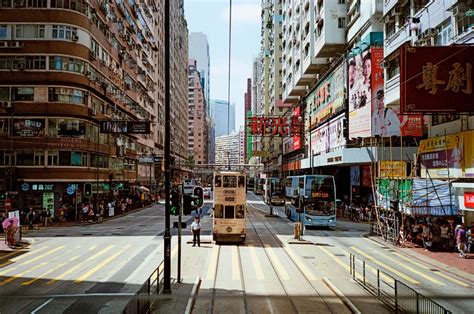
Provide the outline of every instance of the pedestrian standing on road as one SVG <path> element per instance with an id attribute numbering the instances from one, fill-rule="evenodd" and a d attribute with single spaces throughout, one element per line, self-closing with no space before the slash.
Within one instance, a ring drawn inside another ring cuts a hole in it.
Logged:
<path id="1" fill-rule="evenodd" d="M 89 206 L 86 204 L 85 203 L 82 209 L 82 221 L 87 221 L 87 218 L 89 210 Z"/>
<path id="2" fill-rule="evenodd" d="M 449 245 L 450 234 L 449 229 L 449 225 L 447 224 L 443 224 L 440 228 L 440 234 L 441 238 L 442 246 L 444 250 L 448 249 Z"/>
<path id="3" fill-rule="evenodd" d="M 425 250 L 428 250 L 429 246 L 430 248 L 432 244 L 432 233 L 430 227 L 425 223 L 423 223 L 422 228 L 422 232 L 423 248 L 424 246 Z"/>
<path id="4" fill-rule="evenodd" d="M 195 217 L 193 223 L 191 224 L 191 228 L 193 235 L 193 248 L 196 244 L 196 240 L 200 248 L 200 234 L 201 228 L 200 221 L 198 217 Z"/>
<path id="5" fill-rule="evenodd" d="M 464 222 L 459 229 L 458 227 L 457 235 L 456 233 L 456 238 L 457 248 L 460 254 L 459 255 L 460 258 L 465 258 L 466 256 L 466 252 L 465 252 L 467 240 L 465 227 Z"/>
<path id="6" fill-rule="evenodd" d="M 471 226 L 467 232 L 467 253 L 472 253 L 473 246 L 472 243 L 474 235 L 474 225 L 471 225 Z"/>
<path id="7" fill-rule="evenodd" d="M 192 212 L 193 218 L 198 218 L 200 220 L 202 217 L 202 208 L 197 208 L 196 210 Z"/>
<path id="8" fill-rule="evenodd" d="M 28 230 L 33 230 L 33 225 L 35 217 L 35 211 L 34 213 L 33 208 L 30 207 L 28 212 L 27 215 L 28 226 Z"/>
<path id="9" fill-rule="evenodd" d="M 47 211 L 46 208 L 43 208 L 41 213 L 41 217 L 44 227 L 47 227 L 48 221 L 47 215 Z"/>

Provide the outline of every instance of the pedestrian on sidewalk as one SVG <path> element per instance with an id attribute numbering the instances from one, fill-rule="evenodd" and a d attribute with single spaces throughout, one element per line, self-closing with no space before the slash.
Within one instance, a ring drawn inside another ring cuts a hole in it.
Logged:
<path id="1" fill-rule="evenodd" d="M 33 230 L 33 225 L 35 217 L 35 213 L 32 207 L 30 207 L 28 212 L 27 215 L 28 226 L 28 230 Z"/>
<path id="2" fill-rule="evenodd" d="M 422 228 L 422 234 L 423 246 L 425 249 L 426 250 L 432 246 L 432 238 L 433 238 L 431 230 L 427 223 L 423 223 Z"/>
<path id="3" fill-rule="evenodd" d="M 201 228 L 200 221 L 198 217 L 195 217 L 193 223 L 191 224 L 191 228 L 193 235 L 193 248 L 196 244 L 196 240 L 200 248 L 200 234 Z"/>
<path id="4" fill-rule="evenodd" d="M 473 247 L 472 243 L 474 235 L 474 225 L 471 225 L 471 226 L 467 232 L 467 253 L 473 253 L 472 251 Z"/>
<path id="5" fill-rule="evenodd" d="M 440 227 L 440 231 L 442 246 L 444 250 L 447 250 L 449 246 L 449 241 L 450 237 L 449 226 L 448 224 L 444 224 Z"/>
<path id="6" fill-rule="evenodd" d="M 459 255 L 460 258 L 464 258 L 466 257 L 466 253 L 465 251 L 467 240 L 465 227 L 464 223 L 459 227 L 457 232 L 456 237 L 457 248 L 460 254 Z"/>
<path id="7" fill-rule="evenodd" d="M 47 227 L 48 223 L 47 212 L 46 208 L 43 208 L 41 214 L 41 219 L 42 217 L 44 227 Z"/>

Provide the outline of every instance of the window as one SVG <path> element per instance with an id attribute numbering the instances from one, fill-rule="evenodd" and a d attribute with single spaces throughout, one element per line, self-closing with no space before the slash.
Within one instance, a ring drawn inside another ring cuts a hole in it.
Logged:
<path id="1" fill-rule="evenodd" d="M 7 25 L 0 25 L 0 39 L 8 39 L 7 35 L 8 35 L 7 29 Z"/>
<path id="2" fill-rule="evenodd" d="M 0 87 L 0 101 L 10 101 L 10 87 Z"/>
<path id="3" fill-rule="evenodd" d="M 82 13 L 87 15 L 88 11 L 88 9 L 87 0 L 51 0 L 50 8 L 61 8 L 74 10 Z"/>
<path id="4" fill-rule="evenodd" d="M 101 155 L 91 154 L 91 158 L 90 167 L 109 168 L 109 162 L 108 157 Z"/>
<path id="5" fill-rule="evenodd" d="M 71 72 L 79 73 L 83 74 L 85 69 L 85 65 L 84 61 L 73 58 L 58 56 L 50 56 L 49 65 L 49 69 L 52 70 L 68 71 Z"/>
<path id="6" fill-rule="evenodd" d="M 48 165 L 51 166 L 55 166 L 59 165 L 59 151 L 57 150 L 52 150 L 48 151 Z"/>
<path id="7" fill-rule="evenodd" d="M 433 126 L 437 125 L 442 124 L 460 119 L 460 115 L 458 114 L 433 114 L 432 117 L 432 124 Z"/>
<path id="8" fill-rule="evenodd" d="M 11 101 L 33 101 L 34 99 L 34 88 L 32 87 L 12 87 L 12 91 L 11 95 L 12 97 Z"/>
<path id="9" fill-rule="evenodd" d="M 0 70 L 23 70 L 25 69 L 30 70 L 46 70 L 46 56 L 8 56 L 0 56 Z"/>
<path id="10" fill-rule="evenodd" d="M 12 0 L 0 0 L 0 8 L 11 8 L 12 4 Z"/>
<path id="11" fill-rule="evenodd" d="M 45 156 L 45 152 L 42 150 L 35 150 L 34 153 L 34 165 L 37 166 L 44 166 Z"/>
<path id="12" fill-rule="evenodd" d="M 86 136 L 86 123 L 85 121 L 70 119 L 49 119 L 48 136 L 51 137 L 64 137 L 85 138 Z"/>
<path id="13" fill-rule="evenodd" d="M 59 151 L 59 165 L 62 166 L 70 166 L 71 164 L 71 152 L 69 151 Z"/>
<path id="14" fill-rule="evenodd" d="M 45 38 L 45 25 L 25 24 L 15 25 L 15 38 L 19 39 L 28 38 Z"/>
<path id="15" fill-rule="evenodd" d="M 49 101 L 56 101 L 73 103 L 80 104 L 84 104 L 85 102 L 85 92 L 81 90 L 70 88 L 51 87 L 50 89 L 49 87 Z"/>
<path id="16" fill-rule="evenodd" d="M 435 45 L 442 46 L 446 46 L 450 44 L 451 43 L 452 33 L 451 19 L 450 18 L 445 21 L 438 27 L 436 29 Z"/>
<path id="17" fill-rule="evenodd" d="M 0 165 L 2 166 L 6 166 L 10 165 L 14 158 L 14 154 L 12 151 L 4 150 L 0 150 Z"/>
<path id="18" fill-rule="evenodd" d="M 34 151 L 32 150 L 17 150 L 16 153 L 16 165 L 19 166 L 33 166 L 34 164 Z"/>
<path id="19" fill-rule="evenodd" d="M 344 17 L 339 17 L 338 20 L 338 28 L 346 28 L 346 18 Z"/>
<path id="20" fill-rule="evenodd" d="M 87 166 L 88 162 L 88 156 L 86 152 L 80 152 L 75 151 L 71 152 L 71 166 Z"/>
<path id="21" fill-rule="evenodd" d="M 73 35 L 77 35 L 77 28 L 75 28 L 63 25 L 53 25 L 52 30 L 52 38 L 55 39 L 66 39 L 71 40 Z"/>
<path id="22" fill-rule="evenodd" d="M 41 8 L 46 8 L 47 6 L 47 0 L 28 0 L 28 4 L 27 5 L 28 7 Z"/>

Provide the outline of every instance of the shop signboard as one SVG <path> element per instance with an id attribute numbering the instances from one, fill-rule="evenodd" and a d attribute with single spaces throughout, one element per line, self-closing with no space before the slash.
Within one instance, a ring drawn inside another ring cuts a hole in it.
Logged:
<path id="1" fill-rule="evenodd" d="M 465 177 L 474 178 L 474 131 L 469 131 L 464 133 L 463 139 L 464 145 L 464 157 Z"/>
<path id="2" fill-rule="evenodd" d="M 139 156 L 139 160 L 137 160 L 141 163 L 154 163 L 154 157 L 152 156 Z"/>
<path id="3" fill-rule="evenodd" d="M 268 151 L 252 151 L 252 156 L 256 157 L 260 157 L 264 158 L 267 157 L 271 157 L 272 153 Z"/>
<path id="4" fill-rule="evenodd" d="M 474 51 L 474 46 L 459 45 L 445 46 L 415 47 L 405 45 L 400 48 L 400 82 L 404 82 L 400 86 L 400 107 L 402 113 L 421 113 L 446 112 L 450 113 L 463 112 L 474 112 L 473 99 L 473 83 L 474 73 L 472 68 Z"/>
<path id="5" fill-rule="evenodd" d="M 351 186 L 360 186 L 360 167 L 358 166 L 352 166 L 350 169 L 350 180 Z"/>
<path id="6" fill-rule="evenodd" d="M 115 121 L 100 121 L 100 133 L 126 134 L 150 134 L 150 121 L 123 121 L 117 120 Z"/>
<path id="7" fill-rule="evenodd" d="M 315 90 L 306 98 L 306 108 L 308 108 L 310 120 L 308 123 L 309 128 L 312 129 L 327 120 L 341 112 L 344 108 L 344 94 L 345 90 L 344 69 L 344 63 L 341 63 L 337 68 L 318 83 Z"/>
<path id="8" fill-rule="evenodd" d="M 474 208 L 474 192 L 465 192 L 464 195 L 464 206 L 467 208 Z"/>
<path id="9" fill-rule="evenodd" d="M 43 208 L 44 208 L 48 209 L 51 213 L 52 217 L 54 217 L 54 193 L 50 192 L 44 192 L 43 195 Z"/>
<path id="10" fill-rule="evenodd" d="M 46 183 L 33 183 L 35 184 L 31 184 L 31 190 L 33 191 L 37 191 L 41 192 L 46 191 L 54 191 L 54 184 Z"/>
<path id="11" fill-rule="evenodd" d="M 22 137 L 45 137 L 45 119 L 13 119 L 13 136 Z"/>
<path id="12" fill-rule="evenodd" d="M 382 178 L 402 178 L 406 177 L 406 168 L 407 166 L 406 161 L 392 161 L 383 160 L 379 161 L 379 177 Z"/>
<path id="13" fill-rule="evenodd" d="M 311 132 L 311 150 L 315 156 L 322 153 L 331 151 L 337 148 L 345 146 L 346 142 L 343 132 L 344 122 L 346 118 L 344 114 L 341 115 L 320 126 L 315 130 Z"/>
<path id="14" fill-rule="evenodd" d="M 371 166 L 369 165 L 363 165 L 362 168 L 362 186 L 365 187 L 371 187 L 372 185 L 372 181 L 371 179 L 372 175 Z"/>
<path id="15" fill-rule="evenodd" d="M 463 176 L 464 156 L 464 149 L 463 132 L 454 134 L 422 140 L 420 143 L 419 151 L 421 155 L 421 176 L 424 178 L 457 178 Z"/>

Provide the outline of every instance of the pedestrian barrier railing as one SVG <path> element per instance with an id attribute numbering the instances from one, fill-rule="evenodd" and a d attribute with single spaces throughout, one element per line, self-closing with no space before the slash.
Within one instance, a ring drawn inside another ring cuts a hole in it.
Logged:
<path id="1" fill-rule="evenodd" d="M 381 221 L 378 223 L 375 221 L 371 221 L 370 224 L 370 235 L 373 235 L 378 236 L 384 239 L 385 241 L 390 242 L 395 244 L 397 242 L 398 238 L 399 231 L 398 229 L 398 225 L 395 220 L 391 219 L 386 221 Z"/>
<path id="2" fill-rule="evenodd" d="M 141 287 L 137 292 L 135 296 L 127 305 L 123 313 L 149 313 L 157 299 L 158 295 L 162 289 L 164 267 L 164 262 L 162 261 L 156 269 L 152 273 Z"/>
<path id="3" fill-rule="evenodd" d="M 385 272 L 371 265 L 364 260 L 360 259 L 356 262 L 356 256 L 350 253 L 350 259 L 349 263 L 350 269 L 350 273 L 355 281 L 364 286 L 364 288 L 374 295 L 381 301 L 395 311 L 395 313 L 402 313 L 451 314 L 451 312 L 438 303 L 416 291 L 407 285 Z"/>

